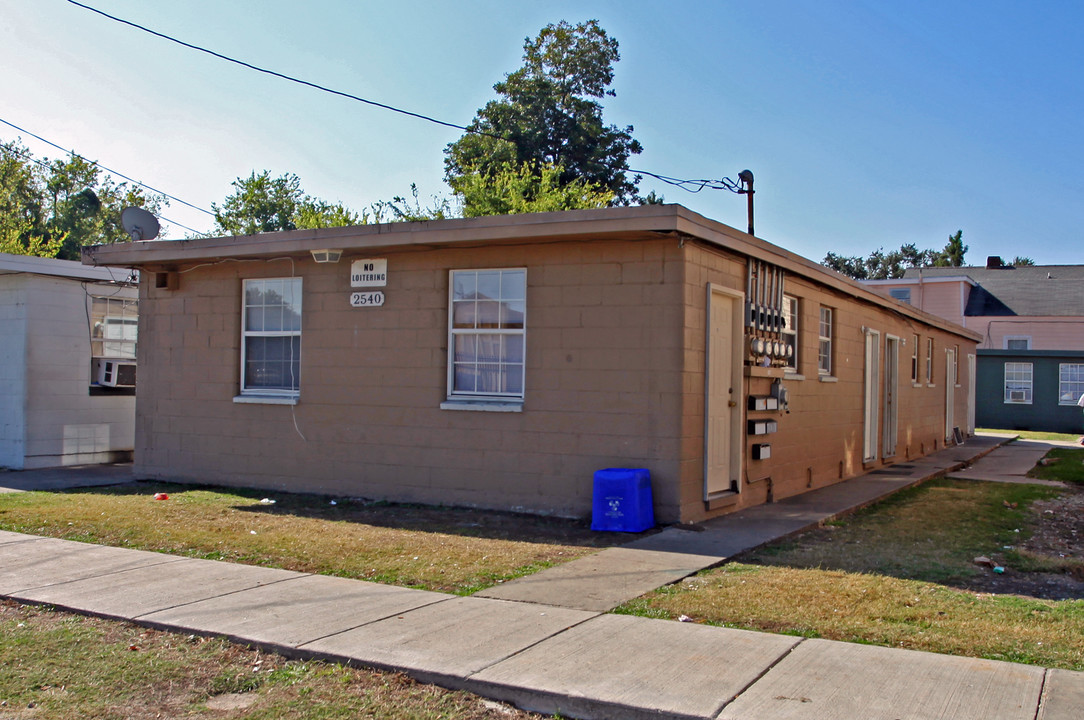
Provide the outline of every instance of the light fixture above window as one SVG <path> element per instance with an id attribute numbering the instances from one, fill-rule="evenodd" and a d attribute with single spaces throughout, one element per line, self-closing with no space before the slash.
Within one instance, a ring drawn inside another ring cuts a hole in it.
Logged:
<path id="1" fill-rule="evenodd" d="M 342 255 L 342 249 L 318 249 L 311 251 L 314 261 L 318 263 L 337 263 Z"/>

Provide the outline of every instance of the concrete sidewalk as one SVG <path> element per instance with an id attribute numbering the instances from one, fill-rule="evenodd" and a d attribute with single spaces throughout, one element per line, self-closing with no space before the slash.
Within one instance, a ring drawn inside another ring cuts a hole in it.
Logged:
<path id="1" fill-rule="evenodd" d="M 870 719 L 1079 720 L 1084 706 L 1084 674 L 1008 663 L 607 614 L 598 611 L 479 596 L 460 597 L 352 580 L 98 546 L 0 531 L 0 596 L 185 632 L 220 635 L 294 656 L 317 657 L 409 673 L 417 678 L 511 702 L 528 709 L 583 718 L 782 718 L 798 720 Z M 845 492 L 827 487 L 805 502 L 780 502 L 708 523 L 702 532 L 668 531 L 621 548 L 629 558 L 641 552 L 670 558 L 670 565 L 697 565 L 681 557 L 721 558 L 766 535 L 792 532 L 847 509 L 845 503 L 863 504 L 949 464 L 993 450 L 994 442 L 976 439 L 974 443 L 869 476 Z"/>
<path id="2" fill-rule="evenodd" d="M 996 482 L 1038 484 L 1060 487 L 1065 487 L 1065 483 L 1026 477 L 1026 473 L 1032 469 L 1046 454 L 1053 447 L 1061 447 L 1080 448 L 1080 444 L 1054 441 L 1017 440 L 1001 447 L 995 455 L 982 458 L 962 469 L 949 473 L 949 477 Z"/>

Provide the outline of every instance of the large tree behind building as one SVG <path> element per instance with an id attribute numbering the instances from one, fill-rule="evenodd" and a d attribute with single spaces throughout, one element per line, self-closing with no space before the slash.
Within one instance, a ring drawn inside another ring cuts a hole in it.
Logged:
<path id="1" fill-rule="evenodd" d="M 636 200 L 638 177 L 629 175 L 628 157 L 641 152 L 641 145 L 632 136 L 633 127 L 620 128 L 603 123 L 601 98 L 616 95 L 610 87 L 614 75 L 613 64 L 619 60 L 618 45 L 594 19 L 574 26 L 564 21 L 546 26 L 535 39 L 525 39 L 523 65 L 493 87 L 501 98 L 491 101 L 479 110 L 464 136 L 446 148 L 446 180 L 463 202 L 465 215 L 486 214 L 473 206 L 480 184 L 507 185 L 509 177 L 529 172 L 543 188 L 543 173 L 556 170 L 558 187 L 578 183 L 596 207 L 598 196 L 591 193 L 605 193 L 609 204 L 626 205 Z"/>
<path id="2" fill-rule="evenodd" d="M 0 252 L 79 260 L 81 246 L 130 240 L 120 221 L 121 211 L 128 206 L 141 206 L 156 214 L 166 202 L 164 196 L 145 192 L 140 188 L 125 182 L 118 183 L 94 163 L 76 155 L 63 159 L 36 158 L 18 141 L 0 144 Z"/>
<path id="3" fill-rule="evenodd" d="M 343 226 L 362 224 L 368 222 L 368 214 L 354 212 L 341 203 L 332 204 L 306 194 L 297 175 L 289 173 L 274 177 L 266 170 L 258 174 L 254 170 L 248 178 L 238 178 L 231 183 L 235 191 L 220 204 L 212 203 L 215 219 L 214 233 L 228 235 L 250 235 L 263 232 Z"/>

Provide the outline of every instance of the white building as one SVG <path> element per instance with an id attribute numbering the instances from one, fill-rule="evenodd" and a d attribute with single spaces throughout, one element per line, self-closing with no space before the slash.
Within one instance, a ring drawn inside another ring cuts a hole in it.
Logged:
<path id="1" fill-rule="evenodd" d="M 0 254 L 0 468 L 25 469 L 123 461 L 130 458 L 134 444 L 135 382 L 135 359 L 137 324 L 137 291 L 125 270 L 87 267 L 77 262 L 24 256 Z"/>

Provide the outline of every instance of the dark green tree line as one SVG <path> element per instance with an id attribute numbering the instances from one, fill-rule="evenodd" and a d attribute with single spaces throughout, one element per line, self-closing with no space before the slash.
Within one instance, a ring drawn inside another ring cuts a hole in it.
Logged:
<path id="1" fill-rule="evenodd" d="M 37 255 L 75 260 L 79 259 L 81 246 L 126 241 L 130 238 L 121 225 L 120 214 L 125 206 L 141 206 L 156 214 L 167 203 L 164 197 L 125 182 L 117 182 L 95 164 L 77 155 L 62 159 L 35 158 L 19 141 L 0 144 L 0 252 Z"/>

